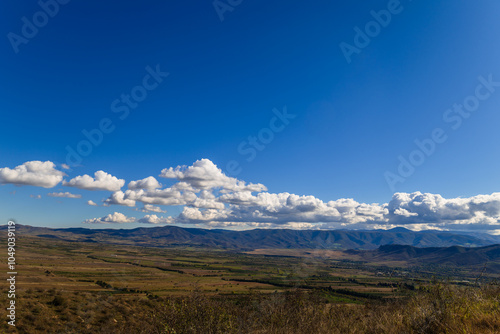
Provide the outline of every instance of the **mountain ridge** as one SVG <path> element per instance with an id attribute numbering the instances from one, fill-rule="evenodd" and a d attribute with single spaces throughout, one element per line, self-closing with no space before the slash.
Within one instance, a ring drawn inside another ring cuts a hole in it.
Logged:
<path id="1" fill-rule="evenodd" d="M 464 247 L 460 246 L 420 248 L 407 245 L 397 245 L 383 245 L 375 250 L 349 250 L 344 252 L 348 254 L 357 256 L 365 261 L 371 262 L 404 261 L 411 265 L 433 264 L 436 265 L 461 266 L 475 266 L 488 265 L 490 272 L 500 272 L 500 244 L 491 245 L 480 247 Z"/>
<path id="2" fill-rule="evenodd" d="M 269 249 L 275 248 L 288 249 L 332 249 L 345 250 L 349 249 L 372 250 L 384 245 L 398 244 L 419 247 L 448 247 L 452 246 L 473 247 L 479 247 L 500 244 L 500 237 L 490 235 L 482 236 L 465 233 L 434 231 L 413 231 L 403 228 L 399 228 L 388 230 L 302 230 L 280 229 L 258 229 L 238 231 L 219 229 L 186 228 L 175 226 L 149 227 L 141 227 L 133 229 L 105 229 L 71 228 L 55 228 L 39 227 L 17 224 L 17 231 L 25 235 L 72 241 L 87 242 L 95 242 L 155 247 L 183 246 L 192 247 L 207 247 L 240 250 Z"/>

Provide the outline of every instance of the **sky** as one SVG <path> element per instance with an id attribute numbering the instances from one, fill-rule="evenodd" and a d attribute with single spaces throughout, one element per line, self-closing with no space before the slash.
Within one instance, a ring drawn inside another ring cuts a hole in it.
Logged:
<path id="1" fill-rule="evenodd" d="M 52 227 L 124 228 L 170 225 L 210 228 L 384 229 L 401 226 L 416 230 L 432 229 L 500 233 L 500 155 L 498 151 L 500 112 L 500 3 L 494 0 L 400 1 L 301 2 L 228 0 L 204 1 L 114 1 L 42 0 L 38 2 L 3 1 L 0 6 L 0 109 L 2 115 L 0 153 L 0 222 L 13 219 L 22 224 Z"/>

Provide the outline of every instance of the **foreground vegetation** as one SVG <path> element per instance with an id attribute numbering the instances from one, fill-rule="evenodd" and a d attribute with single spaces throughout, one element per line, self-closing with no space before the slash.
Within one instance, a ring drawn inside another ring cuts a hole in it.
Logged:
<path id="1" fill-rule="evenodd" d="M 410 297 L 368 302 L 363 305 L 328 303 L 328 293 L 322 290 L 306 291 L 296 289 L 281 293 L 264 294 L 258 293 L 241 296 L 208 296 L 196 290 L 188 296 L 173 297 L 133 296 L 105 293 L 62 293 L 54 289 L 30 291 L 19 298 L 17 329 L 20 333 L 308 333 L 500 333 L 500 286 L 491 284 L 481 287 L 459 287 L 448 285 L 436 284 L 418 291 Z M 3 321 L 2 332 L 12 332 Z M 4 296 L 1 301 L 4 305 L 6 301 Z"/>

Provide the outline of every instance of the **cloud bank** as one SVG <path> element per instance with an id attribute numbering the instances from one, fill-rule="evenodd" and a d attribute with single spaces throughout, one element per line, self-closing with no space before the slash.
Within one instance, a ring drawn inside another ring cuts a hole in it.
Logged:
<path id="1" fill-rule="evenodd" d="M 386 229 L 402 226 L 415 230 L 452 230 L 484 232 L 500 235 L 500 193 L 473 196 L 466 198 L 445 198 L 438 194 L 416 192 L 410 193 L 395 193 L 388 203 L 361 203 L 349 198 L 344 198 L 331 201 L 324 201 L 314 196 L 305 196 L 286 192 L 273 194 L 261 183 L 250 183 L 228 176 L 209 159 L 201 159 L 191 165 L 164 168 L 158 176 L 168 180 L 170 186 L 164 186 L 153 176 L 129 182 L 127 190 L 122 190 L 125 181 L 103 171 L 96 171 L 93 177 L 85 174 L 63 182 L 64 173 L 56 169 L 53 162 L 30 161 L 11 169 L 7 167 L 0 168 L 0 184 L 28 185 L 49 188 L 61 183 L 65 186 L 94 191 L 99 190 L 112 192 L 103 202 L 104 206 L 118 205 L 131 208 L 148 214 L 141 218 L 128 217 L 118 212 L 99 218 L 86 219 L 84 223 L 92 224 L 133 223 L 156 224 L 181 224 L 202 227 L 215 227 L 245 229 L 256 228 L 339 229 Z M 181 206 L 178 216 L 162 217 L 150 213 L 162 214 L 166 212 L 165 206 Z M 53 197 L 79 198 L 82 196 L 64 192 L 47 194 Z M 89 199 L 86 204 L 93 206 L 98 205 Z"/>
<path id="2" fill-rule="evenodd" d="M 135 206 L 137 202 L 142 202 L 145 208 L 151 204 L 168 206 L 183 205 L 182 213 L 168 221 L 155 220 L 155 223 L 176 224 L 191 224 L 203 227 L 252 228 L 269 228 L 334 229 L 340 228 L 353 229 L 385 229 L 402 226 L 417 230 L 427 229 L 481 231 L 496 233 L 500 232 L 500 193 L 463 198 L 446 199 L 439 195 L 418 192 L 410 193 L 395 193 L 389 203 L 361 203 L 348 198 L 325 202 L 313 196 L 303 196 L 290 193 L 270 193 L 263 184 L 250 183 L 227 176 L 211 160 L 204 159 L 196 161 L 192 166 L 181 166 L 166 168 L 161 171 L 160 177 L 172 179 L 176 181 L 172 186 L 161 189 L 155 178 L 151 177 L 129 184 L 129 190 L 122 192 L 115 192 L 106 201 L 108 205 L 115 204 L 129 206 Z"/>

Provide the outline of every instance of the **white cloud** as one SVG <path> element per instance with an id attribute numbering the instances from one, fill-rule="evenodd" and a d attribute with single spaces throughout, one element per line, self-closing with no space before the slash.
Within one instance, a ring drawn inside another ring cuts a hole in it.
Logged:
<path id="1" fill-rule="evenodd" d="M 65 180 L 62 185 L 88 190 L 100 190 L 117 191 L 121 189 L 125 184 L 125 180 L 120 179 L 105 172 L 101 170 L 94 173 L 95 179 L 88 175 L 78 176 L 67 182 Z"/>
<path id="2" fill-rule="evenodd" d="M 454 221 L 471 219 L 481 212 L 491 217 L 498 217 L 500 212 L 500 193 L 495 193 L 491 195 L 481 195 L 469 198 L 464 198 L 444 199 L 441 195 L 437 194 L 415 192 L 413 193 L 395 193 L 388 205 L 388 216 L 389 220 L 400 219 L 402 218 L 393 216 L 399 216 L 398 211 L 403 210 L 412 214 L 406 217 L 403 221 L 408 222 L 436 222 L 450 220 Z"/>
<path id="3" fill-rule="evenodd" d="M 87 203 L 88 205 L 93 206 L 98 206 L 98 204 L 97 204 L 93 201 L 92 200 L 88 200 Z"/>
<path id="4" fill-rule="evenodd" d="M 153 190 L 159 188 L 163 187 L 162 186 L 154 177 L 150 176 L 149 177 L 136 181 L 132 181 L 128 184 L 128 188 L 132 190 L 142 189 Z"/>
<path id="5" fill-rule="evenodd" d="M 397 208 L 394 210 L 394 214 L 399 216 L 408 217 L 413 217 L 418 216 L 418 213 L 408 211 L 407 209 L 401 208 Z"/>
<path id="6" fill-rule="evenodd" d="M 125 206 L 134 207 L 136 203 L 135 200 L 125 198 L 125 193 L 121 191 L 117 191 L 113 193 L 112 194 L 109 198 L 104 201 L 105 206 L 112 205 L 121 205 Z"/>
<path id="7" fill-rule="evenodd" d="M 214 209 L 224 209 L 225 207 L 224 203 L 220 202 L 216 196 L 211 192 L 213 191 L 206 190 L 202 190 L 199 195 L 194 201 L 190 203 L 191 206 L 199 208 Z"/>
<path id="8" fill-rule="evenodd" d="M 125 191 L 123 198 L 120 202 L 111 198 L 107 200 L 107 204 L 122 204 L 125 200 L 134 201 L 138 201 L 146 204 L 165 205 L 169 206 L 176 205 L 189 205 L 194 202 L 198 198 L 193 188 L 188 184 L 184 182 L 178 182 L 169 188 L 149 190 L 142 189 Z"/>
<path id="9" fill-rule="evenodd" d="M 209 209 L 201 210 L 198 208 L 188 207 L 186 206 L 176 220 L 185 223 L 190 223 L 215 222 L 215 221 L 220 222 L 226 222 L 231 221 L 229 218 L 230 211 L 224 210 Z M 236 219 L 232 221 L 237 221 Z"/>
<path id="10" fill-rule="evenodd" d="M 166 210 L 162 210 L 160 207 L 148 204 L 145 204 L 141 210 L 140 208 L 140 211 L 145 212 L 152 212 L 161 213 L 165 213 L 167 212 Z"/>
<path id="11" fill-rule="evenodd" d="M 106 216 L 99 218 L 94 218 L 85 220 L 83 223 L 88 224 L 117 224 L 128 223 L 132 223 L 136 221 L 136 218 L 132 217 L 128 217 L 123 214 L 118 212 L 114 212 L 113 214 L 109 214 Z"/>
<path id="12" fill-rule="evenodd" d="M 54 192 L 52 193 L 48 193 L 47 195 L 51 197 L 56 197 L 73 198 L 80 198 L 83 197 L 79 194 L 74 194 L 67 192 L 57 192 L 59 193 Z"/>
<path id="13" fill-rule="evenodd" d="M 64 163 L 61 165 L 61 168 L 66 169 L 66 170 L 70 169 L 70 166 Z"/>
<path id="14" fill-rule="evenodd" d="M 31 198 L 40 199 L 41 199 L 41 195 L 30 195 Z"/>
<path id="15" fill-rule="evenodd" d="M 136 202 L 140 202 L 146 205 L 163 205 L 168 206 L 185 205 L 199 208 L 210 209 L 225 209 L 224 203 L 218 200 L 212 191 L 217 191 L 222 193 L 239 192 L 246 192 L 250 194 L 255 191 L 261 191 L 266 190 L 265 186 L 258 184 L 247 184 L 243 181 L 228 177 L 212 162 L 206 159 L 196 161 L 192 166 L 187 167 L 183 166 L 179 166 L 175 168 L 167 168 L 162 170 L 161 177 L 178 179 L 177 182 L 170 187 L 161 190 L 161 185 L 155 178 L 151 176 L 141 180 L 129 182 L 129 190 L 112 194 L 105 202 L 108 205 L 116 204 L 120 205 L 135 206 Z"/>
<path id="16" fill-rule="evenodd" d="M 197 161 L 191 166 L 178 166 L 175 168 L 166 168 L 161 171 L 160 177 L 175 179 L 186 182 L 196 189 L 206 189 L 219 188 L 225 191 L 247 191 L 258 192 L 268 190 L 263 184 L 247 184 L 243 181 L 227 176 L 211 161 L 207 159 L 202 159 Z"/>
<path id="17" fill-rule="evenodd" d="M 9 167 L 0 168 L 0 184 L 14 184 L 19 186 L 28 185 L 46 188 L 50 188 L 54 187 L 61 182 L 66 174 L 56 169 L 54 163 L 50 161 L 29 161 L 12 169 L 8 168 Z"/>
<path id="18" fill-rule="evenodd" d="M 457 198 L 447 199 L 438 194 L 415 192 L 413 193 L 395 193 L 392 199 L 387 206 L 388 210 L 386 217 L 389 223 L 402 225 L 411 224 L 420 224 L 440 228 L 458 230 L 481 230 L 486 231 L 500 229 L 500 193 L 494 193 L 490 195 L 479 195 L 467 198 Z"/>
<path id="19" fill-rule="evenodd" d="M 191 205 L 191 206 L 199 208 L 214 209 L 224 209 L 225 207 L 224 203 L 219 202 L 215 199 L 206 199 L 196 198 L 196 200 L 189 204 Z"/>
<path id="20" fill-rule="evenodd" d="M 139 223 L 148 224 L 170 224 L 174 222 L 175 221 L 171 218 L 173 217 L 169 217 L 163 218 L 165 217 L 159 217 L 153 214 L 154 215 L 146 215 L 142 218 L 138 220 Z"/>
<path id="21" fill-rule="evenodd" d="M 343 199 L 326 203 L 312 196 L 302 196 L 286 193 L 273 194 L 265 192 L 254 195 L 248 192 L 236 192 L 219 196 L 218 201 L 229 204 L 228 208 L 217 210 L 213 209 L 205 210 L 194 208 L 185 208 L 179 217 L 182 222 L 199 223 L 203 221 L 221 221 L 255 223 L 268 223 L 274 226 L 301 226 L 311 228 L 316 227 L 310 224 L 330 223 L 343 224 L 352 224 L 383 220 L 386 211 L 381 205 L 359 203 L 351 199 Z"/>

